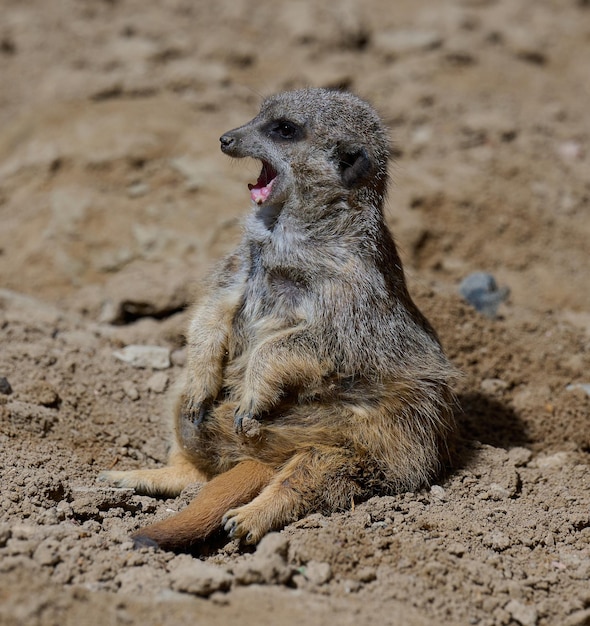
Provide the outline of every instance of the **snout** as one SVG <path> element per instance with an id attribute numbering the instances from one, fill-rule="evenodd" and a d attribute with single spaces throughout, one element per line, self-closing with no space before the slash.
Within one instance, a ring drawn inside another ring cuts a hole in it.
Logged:
<path id="1" fill-rule="evenodd" d="M 233 135 L 231 130 L 230 132 L 226 133 L 220 137 L 221 148 L 222 152 L 227 154 L 231 154 L 237 143 L 237 139 L 234 134 Z"/>

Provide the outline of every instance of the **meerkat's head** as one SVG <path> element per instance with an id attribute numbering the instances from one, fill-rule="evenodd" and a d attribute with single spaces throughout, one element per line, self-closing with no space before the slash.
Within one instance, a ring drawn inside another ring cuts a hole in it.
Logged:
<path id="1" fill-rule="evenodd" d="M 313 202 L 326 206 L 343 199 L 354 205 L 371 203 L 380 208 L 386 190 L 389 143 L 385 127 L 374 109 L 366 102 L 350 93 L 324 89 L 304 89 L 279 94 L 265 100 L 258 115 L 247 124 L 224 134 L 220 139 L 222 151 L 232 157 L 252 157 L 261 161 L 262 167 L 257 183 L 249 185 L 252 200 L 263 208 L 273 207 L 275 215 L 292 197 L 297 204 Z"/>

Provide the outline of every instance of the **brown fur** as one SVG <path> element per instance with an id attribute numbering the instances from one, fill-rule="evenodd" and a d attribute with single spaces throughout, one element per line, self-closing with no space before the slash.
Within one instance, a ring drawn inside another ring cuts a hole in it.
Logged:
<path id="1" fill-rule="evenodd" d="M 281 94 L 265 101 L 257 118 L 221 137 L 223 151 L 233 157 L 254 157 L 262 161 L 261 187 L 276 173 L 269 196 L 249 215 L 240 247 L 219 266 L 193 313 L 189 329 L 186 377 L 175 415 L 175 443 L 168 468 L 104 473 L 102 478 L 149 493 L 176 494 L 193 481 L 209 481 L 188 508 L 174 517 L 138 531 L 137 538 L 171 549 L 182 549 L 202 540 L 222 524 L 230 535 L 255 543 L 266 533 L 313 511 L 329 512 L 345 509 L 357 498 L 414 489 L 428 482 L 439 470 L 453 426 L 451 385 L 454 375 L 435 334 L 409 296 L 396 248 L 382 216 L 387 177 L 388 139 L 382 123 L 369 104 L 348 93 L 311 89 Z"/>

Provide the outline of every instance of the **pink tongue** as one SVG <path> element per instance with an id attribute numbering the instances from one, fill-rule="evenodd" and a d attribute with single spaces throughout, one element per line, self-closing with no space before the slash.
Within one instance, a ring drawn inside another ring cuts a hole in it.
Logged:
<path id="1" fill-rule="evenodd" d="M 266 186 L 262 187 L 258 187 L 254 186 L 250 187 L 251 199 L 257 204 L 261 204 L 266 201 L 271 191 L 272 185 L 274 181 L 272 179 Z"/>

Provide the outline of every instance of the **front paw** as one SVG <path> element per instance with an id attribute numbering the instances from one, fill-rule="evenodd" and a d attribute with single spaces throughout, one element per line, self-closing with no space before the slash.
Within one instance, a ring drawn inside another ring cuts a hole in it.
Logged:
<path id="1" fill-rule="evenodd" d="M 195 402 L 192 398 L 183 403 L 180 412 L 182 419 L 191 423 L 195 426 L 200 426 L 209 415 L 213 404 L 213 399 L 208 398 L 200 402 Z"/>

